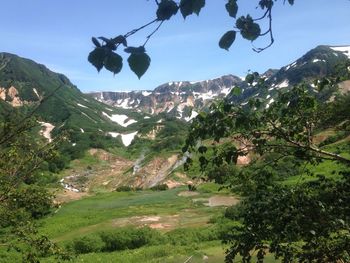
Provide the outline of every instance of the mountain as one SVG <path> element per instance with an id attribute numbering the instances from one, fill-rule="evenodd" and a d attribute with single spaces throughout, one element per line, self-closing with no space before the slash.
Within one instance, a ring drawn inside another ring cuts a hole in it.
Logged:
<path id="1" fill-rule="evenodd" d="M 169 148 L 180 147 L 176 143 L 183 142 L 177 136 L 183 136 L 183 132 L 187 129 L 186 123 L 161 115 L 153 116 L 128 109 L 117 109 L 95 100 L 90 96 L 83 94 L 77 87 L 73 85 L 67 77 L 61 74 L 53 72 L 44 66 L 31 60 L 7 53 L 0 53 L 0 117 L 12 109 L 17 109 L 25 115 L 39 105 L 40 101 L 44 100 L 36 111 L 35 115 L 38 120 L 39 134 L 43 140 L 51 141 L 55 136 L 63 133 L 68 134 L 69 139 L 63 146 L 62 152 L 68 152 L 72 158 L 78 158 L 87 148 L 101 148 L 106 149 L 114 147 L 121 148 L 130 146 L 132 154 L 139 155 L 138 150 L 145 148 Z M 163 144 L 167 141 L 165 137 L 173 138 L 169 144 Z"/>
<path id="2" fill-rule="evenodd" d="M 238 86 L 242 89 L 241 95 L 231 95 L 234 101 L 241 103 L 246 103 L 252 97 L 268 97 L 272 99 L 278 90 L 298 84 L 304 81 L 311 85 L 314 80 L 325 76 L 334 72 L 336 65 L 346 61 L 350 56 L 350 46 L 328 46 L 322 45 L 311 50 L 301 57 L 292 63 L 283 67 L 279 70 L 271 69 L 262 74 L 270 88 L 268 92 L 262 92 L 255 82 L 249 84 L 244 80 L 236 76 L 232 75 L 223 76 L 215 79 L 195 82 L 185 81 L 170 82 L 159 86 L 152 91 L 110 92 L 96 92 L 88 94 L 99 101 L 116 108 L 133 109 L 139 112 L 143 112 L 154 115 L 159 113 L 163 113 L 186 121 L 190 120 L 197 115 L 199 111 L 216 99 L 225 97 L 229 94 L 233 87 Z"/>
<path id="3" fill-rule="evenodd" d="M 159 113 L 166 112 L 168 116 L 171 116 L 188 121 L 196 116 L 197 114 L 196 110 L 199 110 L 205 106 L 214 99 L 226 97 L 233 86 L 244 85 L 243 81 L 238 77 L 232 75 L 222 76 L 222 77 L 210 80 L 191 82 L 187 81 L 171 82 L 161 85 L 152 91 L 111 92 L 98 92 L 88 94 L 97 100 L 117 108 L 133 109 L 139 112 L 143 112 L 154 115 Z"/>

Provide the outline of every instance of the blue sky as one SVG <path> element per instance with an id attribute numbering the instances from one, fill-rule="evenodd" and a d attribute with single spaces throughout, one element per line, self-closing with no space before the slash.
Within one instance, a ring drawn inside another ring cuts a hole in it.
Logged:
<path id="1" fill-rule="evenodd" d="M 170 81 L 185 80 L 196 81 L 214 78 L 226 74 L 234 74 L 242 77 L 250 70 L 262 72 L 270 68 L 279 68 L 293 61 L 311 49 L 321 44 L 338 45 L 350 45 L 350 0 L 295 0 L 295 5 L 291 7 L 280 0 L 276 3 L 273 16 L 275 43 L 272 47 L 260 54 L 253 52 L 250 43 L 239 36 L 229 52 L 218 48 L 218 41 L 223 33 L 232 28 L 234 22 L 226 13 L 224 7 L 226 0 L 207 0 L 206 7 L 199 16 L 192 16 L 184 20 L 180 13 L 170 21 L 166 23 L 148 44 L 146 48 L 152 60 L 149 70 L 140 80 L 129 70 L 125 57 L 124 70 L 115 76 L 103 69 L 99 74 L 87 61 L 88 53 L 93 49 L 90 36 L 100 36 L 113 37 L 127 32 L 152 20 L 155 16 L 156 5 L 153 0 L 29 0 L 1 0 L 0 52 L 10 52 L 46 65 L 51 70 L 66 74 L 83 92 L 103 90 L 119 91 L 126 90 L 154 89 L 158 85 Z M 238 0 L 241 5 L 239 15 L 255 12 L 257 0 Z M 153 29 L 149 27 L 129 40 L 129 44 L 137 46 L 143 43 L 145 38 Z"/>

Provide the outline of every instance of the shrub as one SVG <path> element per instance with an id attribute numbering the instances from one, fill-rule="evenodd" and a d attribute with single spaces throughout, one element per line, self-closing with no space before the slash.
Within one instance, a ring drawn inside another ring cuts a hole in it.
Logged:
<path id="1" fill-rule="evenodd" d="M 161 238 L 160 233 L 147 227 L 143 228 L 138 228 L 140 229 L 132 228 L 121 228 L 111 231 L 100 232 L 100 236 L 104 244 L 103 250 L 109 252 L 116 251 L 120 250 L 133 249 L 139 248 L 146 245 L 157 243 L 156 241 Z"/>
<path id="2" fill-rule="evenodd" d="M 132 187 L 128 186 L 120 186 L 116 188 L 116 191 L 119 192 L 129 192 L 133 190 Z"/>
<path id="3" fill-rule="evenodd" d="M 96 235 L 87 235 L 89 236 L 85 236 L 78 238 L 74 239 L 71 245 L 71 246 L 75 253 L 80 254 L 84 254 L 94 252 L 100 252 L 104 246 L 104 244 L 100 236 Z"/>
<path id="4" fill-rule="evenodd" d="M 164 191 L 169 189 L 169 188 L 167 184 L 159 184 L 161 185 L 157 185 L 150 188 L 152 191 Z"/>

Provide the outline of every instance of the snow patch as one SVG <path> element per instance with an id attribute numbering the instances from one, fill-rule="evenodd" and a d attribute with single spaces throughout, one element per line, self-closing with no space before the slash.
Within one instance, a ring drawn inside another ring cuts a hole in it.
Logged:
<path id="1" fill-rule="evenodd" d="M 87 108 L 88 108 L 88 107 L 79 103 L 76 104 L 80 107 Z"/>
<path id="2" fill-rule="evenodd" d="M 186 122 L 188 122 L 198 116 L 198 113 L 196 111 L 192 111 L 191 116 L 190 117 L 186 117 L 184 118 Z"/>
<path id="3" fill-rule="evenodd" d="M 137 121 L 133 119 L 131 119 L 126 115 L 112 114 L 114 115 L 110 116 L 107 113 L 103 112 L 102 112 L 103 115 L 107 117 L 112 121 L 115 122 L 121 126 L 126 127 L 134 123 L 137 123 Z M 127 120 L 129 121 L 126 121 Z"/>
<path id="4" fill-rule="evenodd" d="M 40 97 L 37 90 L 34 88 L 33 87 L 33 91 L 40 100 Z"/>
<path id="5" fill-rule="evenodd" d="M 280 89 L 281 88 L 285 88 L 289 86 L 289 82 L 287 79 L 277 85 L 275 86 Z"/>
<path id="6" fill-rule="evenodd" d="M 225 94 L 227 96 L 230 92 L 232 88 L 233 87 L 229 88 L 225 88 L 221 90 L 221 93 Z"/>
<path id="7" fill-rule="evenodd" d="M 348 56 L 349 59 L 350 57 L 350 46 L 338 46 L 334 47 L 330 47 L 332 50 L 337 51 L 344 53 L 344 55 Z"/>
<path id="8" fill-rule="evenodd" d="M 292 68 L 296 67 L 297 63 L 298 62 L 293 62 L 292 64 L 288 65 L 285 69 L 285 71 L 287 71 L 291 68 Z"/>
<path id="9" fill-rule="evenodd" d="M 146 97 L 152 94 L 152 92 L 146 91 L 142 91 L 142 95 Z"/>
<path id="10" fill-rule="evenodd" d="M 272 97 L 271 99 L 266 106 L 266 108 L 267 110 L 270 106 L 274 101 L 274 100 Z"/>
<path id="11" fill-rule="evenodd" d="M 108 134 L 112 136 L 114 138 L 119 137 L 117 136 L 121 136 L 122 143 L 127 147 L 129 146 L 134 139 L 138 132 L 137 131 L 135 132 L 130 133 L 126 134 L 123 134 L 115 132 L 109 132 Z"/>
<path id="12" fill-rule="evenodd" d="M 97 123 L 97 122 L 85 113 L 83 112 L 80 113 L 82 114 L 88 118 L 95 123 Z"/>

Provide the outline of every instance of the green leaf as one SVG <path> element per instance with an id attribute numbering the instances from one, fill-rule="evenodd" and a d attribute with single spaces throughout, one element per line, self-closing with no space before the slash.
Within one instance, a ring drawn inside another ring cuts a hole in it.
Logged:
<path id="1" fill-rule="evenodd" d="M 134 53 L 129 56 L 128 61 L 130 68 L 138 77 L 140 79 L 144 74 L 147 70 L 149 68 L 151 59 L 150 58 L 146 53 L 139 53 L 141 54 Z"/>
<path id="2" fill-rule="evenodd" d="M 254 80 L 255 79 L 254 74 L 249 74 L 245 77 L 245 81 L 249 84 L 252 84 Z"/>
<path id="3" fill-rule="evenodd" d="M 235 87 L 231 90 L 231 94 L 237 96 L 241 95 L 242 91 L 241 88 L 236 86 L 237 87 Z"/>
<path id="4" fill-rule="evenodd" d="M 92 41 L 96 47 L 101 47 L 101 45 L 99 41 L 96 39 L 98 38 L 92 37 Z"/>
<path id="5" fill-rule="evenodd" d="M 140 54 L 145 53 L 145 50 L 144 46 L 139 46 L 141 47 L 128 47 L 123 50 L 127 53 L 134 54 Z"/>
<path id="6" fill-rule="evenodd" d="M 180 9 L 181 13 L 184 18 L 184 20 L 187 16 L 192 14 L 193 13 L 192 6 L 192 1 L 190 0 L 181 0 L 180 5 Z"/>
<path id="7" fill-rule="evenodd" d="M 199 15 L 199 14 L 201 10 L 205 5 L 205 0 L 194 0 L 193 3 L 192 9 L 195 14 L 198 15 Z"/>
<path id="8" fill-rule="evenodd" d="M 229 0 L 227 4 L 225 5 L 226 9 L 229 14 L 229 16 L 236 18 L 237 13 L 238 9 L 237 0 Z"/>
<path id="9" fill-rule="evenodd" d="M 203 146 L 201 146 L 198 148 L 198 152 L 202 154 L 205 154 L 203 153 L 207 152 L 207 147 Z"/>
<path id="10" fill-rule="evenodd" d="M 271 0 L 260 0 L 259 4 L 262 10 L 263 9 L 271 9 L 273 5 L 273 1 Z"/>
<path id="11" fill-rule="evenodd" d="M 205 6 L 205 0 L 181 0 L 180 5 L 180 10 L 184 18 L 194 13 L 198 15 L 203 7 Z"/>
<path id="12" fill-rule="evenodd" d="M 251 16 L 249 15 L 246 17 L 243 16 L 236 20 L 236 27 L 240 30 L 242 37 L 248 40 L 254 41 L 256 39 L 260 36 L 261 30 L 259 24 L 255 23 Z"/>
<path id="13" fill-rule="evenodd" d="M 110 71 L 114 73 L 115 74 L 119 73 L 121 71 L 123 64 L 123 60 L 121 56 L 113 52 L 110 52 L 106 58 L 105 57 L 104 64 L 105 68 Z"/>
<path id="14" fill-rule="evenodd" d="M 98 72 L 103 68 L 105 57 L 106 59 L 106 51 L 104 48 L 98 47 L 93 50 L 93 51 L 89 53 L 88 60 L 93 66 L 95 66 Z"/>
<path id="15" fill-rule="evenodd" d="M 219 44 L 220 48 L 224 49 L 228 51 L 231 46 L 235 40 L 236 36 L 236 32 L 232 30 L 227 32 L 220 38 Z"/>
<path id="16" fill-rule="evenodd" d="M 157 19 L 162 21 L 167 20 L 169 20 L 174 14 L 175 16 L 178 11 L 178 6 L 174 1 L 170 0 L 163 0 L 159 3 L 158 8 L 158 9 L 156 13 L 157 17 Z"/>

